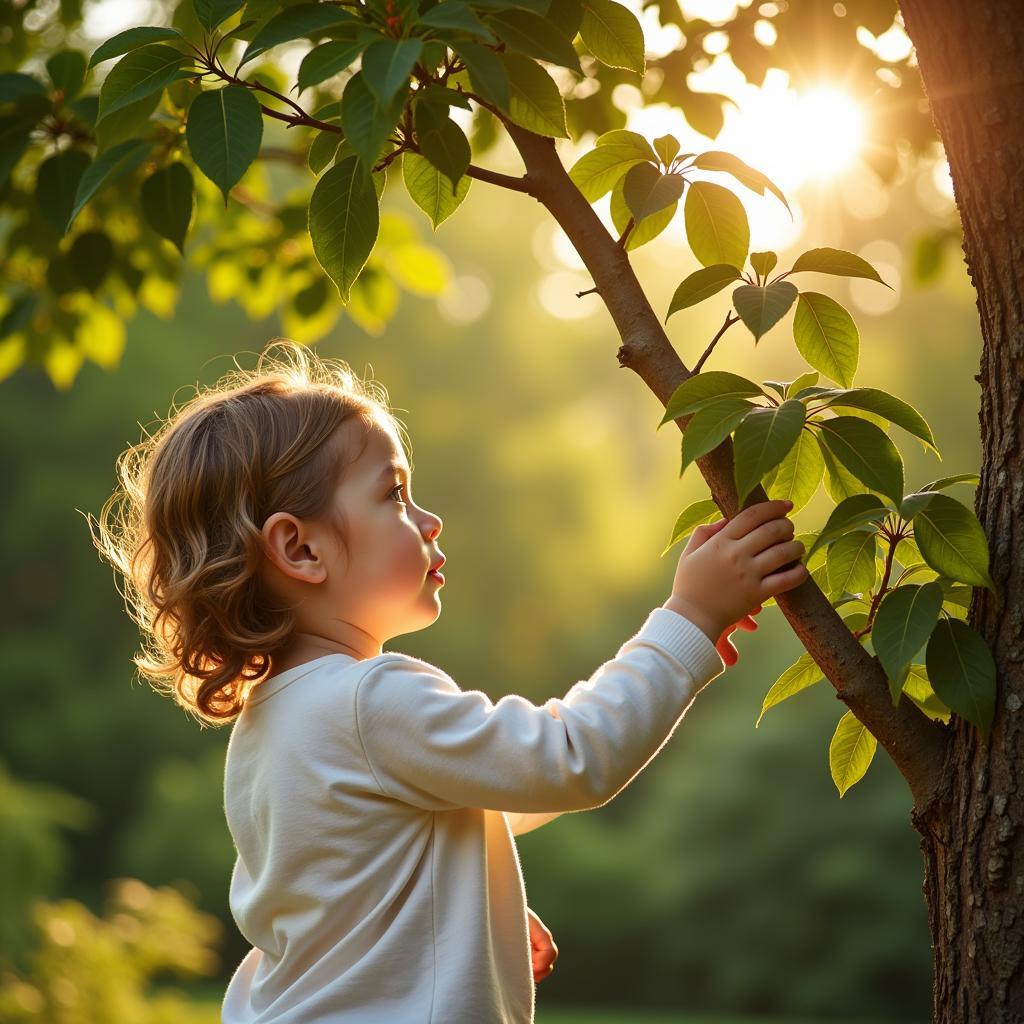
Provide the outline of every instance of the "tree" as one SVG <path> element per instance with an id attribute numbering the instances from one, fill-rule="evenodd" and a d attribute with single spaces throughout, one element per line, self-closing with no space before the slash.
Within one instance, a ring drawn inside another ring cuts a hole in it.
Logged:
<path id="1" fill-rule="evenodd" d="M 14 13 L 6 18 L 19 70 L 0 75 L 0 163 L 11 226 L 3 244 L 8 297 L 0 359 L 44 361 L 55 379 L 68 381 L 83 352 L 100 361 L 117 360 L 116 315 L 128 315 L 136 302 L 166 303 L 188 232 L 195 259 L 224 291 L 248 291 L 252 302 L 283 301 L 295 320 L 321 330 L 337 309 L 325 273 L 351 316 L 379 322 L 396 296 L 395 267 L 429 257 L 400 222 L 383 218 L 378 209 L 390 165 L 401 158 L 403 185 L 436 227 L 457 210 L 474 179 L 535 198 L 552 214 L 582 257 L 622 339 L 617 359 L 645 382 L 683 433 L 681 470 L 696 461 L 713 495 L 681 512 L 668 546 L 704 523 L 771 496 L 805 505 L 822 482 L 836 506 L 819 533 L 806 535 L 809 581 L 775 600 L 807 650 L 766 695 L 764 710 L 826 677 L 845 706 L 829 751 L 839 795 L 862 776 L 880 743 L 914 795 L 912 822 L 921 835 L 936 966 L 934 998 L 936 1021 L 1010 1020 L 1024 1012 L 1021 921 L 1012 896 L 1021 849 L 1013 767 L 1020 750 L 1015 637 L 998 644 L 1001 622 L 1020 623 L 1009 558 L 990 577 L 988 541 L 1020 446 L 1012 384 L 1019 327 L 1009 325 L 1020 285 L 1012 233 L 1014 149 L 999 125 L 1011 106 L 1022 33 L 1006 0 L 983 7 L 1010 28 L 985 34 L 985 53 L 968 9 L 943 0 L 943 17 L 926 21 L 917 0 L 902 4 L 958 190 L 966 256 L 979 294 L 984 339 L 982 518 L 944 492 L 977 474 L 946 475 L 905 494 L 902 458 L 886 431 L 894 423 L 937 453 L 929 426 L 913 407 L 878 389 L 853 387 L 860 337 L 852 316 L 832 298 L 787 280 L 811 272 L 883 281 L 870 263 L 836 248 L 812 248 L 779 274 L 775 252 L 751 253 L 743 203 L 716 175 L 788 206 L 785 195 L 767 176 L 722 150 L 683 154 L 670 134 L 651 140 L 628 130 L 611 100 L 612 86 L 650 71 L 636 14 L 613 0 L 394 0 L 330 4 L 185 0 L 171 24 L 129 28 L 87 55 L 72 48 L 49 54 L 46 82 L 32 73 L 34 39 Z M 753 82 L 777 59 L 809 75 L 834 50 L 855 46 L 857 25 L 879 32 L 891 23 L 895 7 L 879 2 L 742 9 L 725 27 L 734 59 Z M 688 243 L 702 268 L 679 283 L 665 319 L 732 286 L 732 308 L 692 372 L 680 362 L 631 268 L 627 253 L 664 231 L 682 200 Z M 812 369 L 792 381 L 754 381 L 701 366 L 729 328 L 741 321 L 758 340 L 792 308 L 794 344 Z M 668 0 L 657 5 L 661 22 L 679 26 L 686 43 L 656 63 L 663 76 L 647 98 L 678 103 L 692 125 L 716 135 L 724 98 L 689 91 L 684 75 L 701 60 L 701 41 L 719 26 L 689 20 Z M 878 63 L 863 58 L 858 70 L 879 114 L 874 128 L 923 149 L 932 138 L 912 66 L 877 77 Z M 318 179 L 311 193 L 273 203 L 258 158 L 294 166 L 303 150 L 263 145 L 264 128 L 275 123 L 306 133 L 305 162 Z M 493 172 L 470 162 L 504 129 L 527 169 L 521 177 Z M 265 53 L 298 39 L 315 41 L 297 69 L 300 103 Z M 554 145 L 572 128 L 596 134 L 596 146 L 567 170 Z M 995 70 L 965 96 L 945 84 L 970 78 L 971 60 Z M 590 204 L 609 192 L 618 237 L 608 232 Z M 80 93 L 91 68 L 117 58 L 96 94 Z M 758 19 L 772 23 L 780 48 L 770 59 L 754 29 Z M 995 152 L 985 174 L 965 172 L 972 153 Z M 892 145 L 871 158 L 883 178 L 895 168 Z M 452 106 L 473 111 L 471 140 L 450 113 Z M 412 261 L 384 257 L 411 244 Z M 1002 241 L 1003 263 L 992 256 L 991 236 Z M 1016 535 L 1003 532 L 995 549 L 1003 552 Z"/>

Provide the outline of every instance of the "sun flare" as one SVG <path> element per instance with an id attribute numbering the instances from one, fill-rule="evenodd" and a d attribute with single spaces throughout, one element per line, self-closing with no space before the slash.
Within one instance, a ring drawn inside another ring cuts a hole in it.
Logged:
<path id="1" fill-rule="evenodd" d="M 756 131 L 768 130 L 777 145 L 781 143 L 790 176 L 795 179 L 827 179 L 833 177 L 852 163 L 858 153 L 863 140 L 863 115 L 857 103 L 845 93 L 833 87 L 822 86 L 796 97 L 787 111 L 780 112 L 774 123 L 760 122 Z"/>

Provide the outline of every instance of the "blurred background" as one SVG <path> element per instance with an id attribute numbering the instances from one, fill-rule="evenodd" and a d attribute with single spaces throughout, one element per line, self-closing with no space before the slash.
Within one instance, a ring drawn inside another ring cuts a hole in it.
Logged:
<path id="1" fill-rule="evenodd" d="M 196 1020 L 216 1020 L 220 994 L 248 947 L 233 925 L 226 900 L 234 853 L 221 808 L 226 729 L 200 728 L 133 674 L 136 632 L 90 539 L 83 513 L 96 514 L 114 485 L 115 457 L 200 384 L 211 384 L 236 361 L 246 367 L 285 324 L 212 292 L 204 275 L 186 274 L 176 309 L 156 302 L 128 324 L 123 357 L 107 369 L 88 361 L 62 386 L 37 367 L 24 367 L 0 383 L 0 470 L 5 498 L 0 625 L 5 712 L 0 718 L 0 940 L 14 962 L 54 977 L 70 1022 L 84 991 L 108 988 L 113 1020 L 133 1020 L 144 998 L 154 1019 L 186 1020 L 176 998 L 187 999 Z M 539 704 L 591 675 L 669 594 L 680 547 L 659 558 L 680 510 L 708 492 L 695 466 L 679 479 L 679 432 L 655 429 L 664 410 L 636 376 L 617 367 L 618 336 L 597 295 L 575 296 L 593 284 L 560 230 L 535 200 L 475 182 L 466 203 L 436 232 L 394 180 L 382 200 L 442 253 L 437 296 L 403 295 L 390 322 L 373 332 L 342 315 L 316 349 L 382 382 L 411 436 L 418 501 L 445 520 L 439 543 L 447 556 L 442 616 L 431 628 L 385 645 L 440 664 L 462 685 L 498 697 L 516 691 Z M 598 811 L 567 815 L 517 840 L 531 907 L 551 929 L 560 952 L 557 970 L 538 987 L 538 1021 L 852 1020 L 924 1022 L 931 1018 L 931 958 L 919 852 L 906 786 L 883 752 L 841 801 L 829 775 L 827 745 L 844 709 L 828 684 L 816 685 L 757 720 L 765 692 L 803 650 L 774 605 L 760 613 L 757 633 L 733 633 L 741 659 L 700 694 L 667 747 L 614 802 Z M 942 153 L 907 164 L 886 186 L 866 167 L 856 143 L 857 103 L 837 93 L 804 104 L 777 85 L 784 126 L 801 117 L 802 156 L 782 158 L 755 95 L 731 83 L 727 53 L 709 63 L 707 86 L 739 97 L 713 147 L 732 150 L 779 181 L 795 211 L 792 222 L 774 198 L 745 193 L 754 249 L 778 250 L 781 266 L 814 245 L 844 247 L 872 261 L 894 292 L 865 281 L 816 278 L 814 285 L 851 309 L 862 332 L 857 386 L 882 387 L 914 405 L 931 424 L 943 462 L 897 431 L 909 491 L 938 476 L 979 470 L 976 374 L 981 344 L 973 293 L 957 244 L 941 262 L 927 236 L 956 222 Z M 783 381 L 805 371 L 786 318 L 756 344 L 742 327 L 726 334 L 706 366 Z M 630 256 L 661 318 L 678 283 L 698 266 L 685 243 L 681 213 L 662 235 Z M 728 302 L 724 296 L 672 317 L 666 330 L 684 362 L 692 367 L 719 326 Z M 636 108 L 628 126 L 651 137 L 672 130 L 689 149 L 712 147 L 682 121 Z M 9 1020 L 33 1019 L 40 1005 L 31 985 L 7 979 L 0 1005 Z M 822 490 L 795 518 L 798 532 L 819 530 L 833 504 Z M 485 160 L 493 170 L 522 173 L 515 151 L 503 140 Z M 567 167 L 593 143 L 557 143 Z M 607 195 L 596 207 L 610 225 Z"/>

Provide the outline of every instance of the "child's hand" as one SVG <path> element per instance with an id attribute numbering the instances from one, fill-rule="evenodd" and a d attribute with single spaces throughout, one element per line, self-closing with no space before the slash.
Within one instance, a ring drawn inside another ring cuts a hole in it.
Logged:
<path id="1" fill-rule="evenodd" d="M 537 983 L 547 977 L 553 969 L 554 963 L 558 956 L 558 950 L 553 940 L 551 933 L 531 909 L 527 907 L 527 911 L 531 949 L 531 954 L 534 982 Z"/>
<path id="2" fill-rule="evenodd" d="M 751 628 L 746 622 L 752 609 L 768 598 L 802 584 L 808 577 L 807 569 L 799 560 L 805 552 L 804 544 L 793 539 L 794 525 L 786 516 L 789 506 L 785 502 L 774 500 L 755 504 L 742 510 L 730 520 L 723 519 L 696 528 L 679 560 L 671 597 L 663 604 L 698 625 L 713 642 L 728 665 L 737 653 L 723 634 L 731 631 L 730 624 Z M 718 648 L 723 644 L 728 654 Z"/>

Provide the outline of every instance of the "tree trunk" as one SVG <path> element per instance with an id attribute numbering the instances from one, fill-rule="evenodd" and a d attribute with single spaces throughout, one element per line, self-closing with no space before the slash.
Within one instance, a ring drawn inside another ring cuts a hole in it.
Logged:
<path id="1" fill-rule="evenodd" d="M 997 665 L 997 707 L 989 746 L 980 743 L 976 729 L 957 721 L 945 775 L 950 784 L 948 793 L 914 823 L 922 834 L 926 893 L 934 951 L 934 1019 L 937 1024 L 1022 1024 L 1024 1015 L 1024 792 L 1020 786 L 1024 741 L 1024 672 L 1024 499 L 1022 395 L 1024 352 L 1024 12 L 1018 0 L 901 0 L 904 23 L 914 46 L 933 118 L 946 151 L 963 228 L 966 266 L 977 292 L 983 343 L 980 375 L 982 466 L 974 508 L 994 552 L 992 577 L 1005 597 L 1005 607 L 997 608 L 989 591 L 976 588 L 967 620 L 991 645 Z"/>

